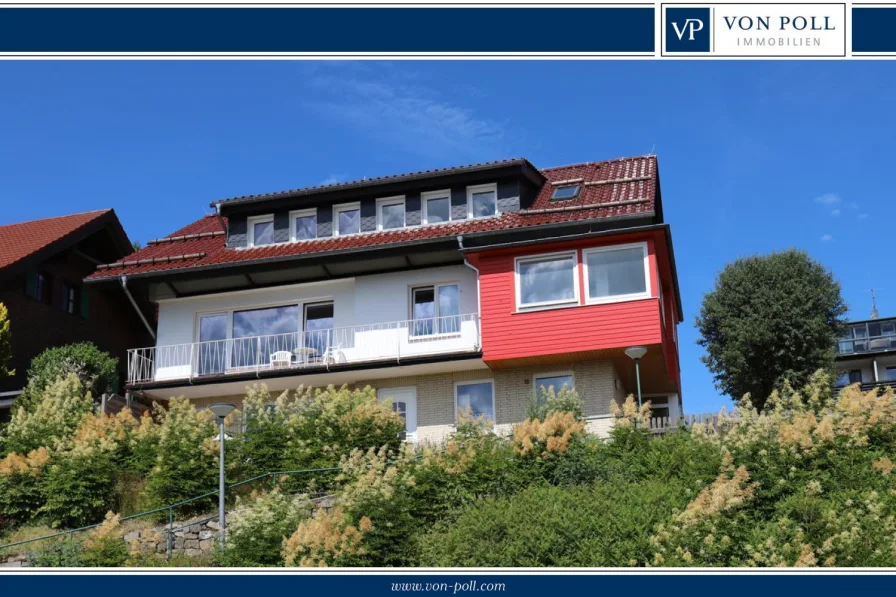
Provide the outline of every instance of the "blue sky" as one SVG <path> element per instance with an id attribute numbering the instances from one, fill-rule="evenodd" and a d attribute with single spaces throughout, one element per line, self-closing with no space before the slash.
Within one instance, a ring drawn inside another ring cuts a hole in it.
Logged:
<path id="1" fill-rule="evenodd" d="M 208 212 L 208 201 L 222 197 L 510 157 L 525 156 L 541 167 L 657 152 L 667 220 L 672 226 L 685 315 L 680 331 L 685 408 L 691 412 L 714 410 L 731 401 L 718 395 L 702 362 L 693 324 L 703 293 L 710 289 L 717 271 L 736 257 L 792 247 L 803 248 L 834 271 L 854 318 L 869 316 L 871 288 L 875 288 L 881 314 L 896 315 L 896 279 L 889 274 L 890 221 L 896 201 L 891 180 L 896 154 L 896 64 L 889 62 L 645 62 L 319 62 L 26 62 L 0 62 L 0 184 L 0 224 L 114 206 L 131 238 L 142 241 L 162 236 Z"/>

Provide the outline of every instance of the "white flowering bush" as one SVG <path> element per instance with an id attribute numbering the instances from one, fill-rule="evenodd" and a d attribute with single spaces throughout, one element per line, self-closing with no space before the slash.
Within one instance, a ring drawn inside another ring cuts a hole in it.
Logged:
<path id="1" fill-rule="evenodd" d="M 228 536 L 225 549 L 217 554 L 218 563 L 225 566 L 245 567 L 264 566 L 283 566 L 283 544 L 303 520 L 309 519 L 314 507 L 306 495 L 288 495 L 276 489 L 268 493 L 253 493 L 246 499 L 241 499 L 228 517 Z"/>

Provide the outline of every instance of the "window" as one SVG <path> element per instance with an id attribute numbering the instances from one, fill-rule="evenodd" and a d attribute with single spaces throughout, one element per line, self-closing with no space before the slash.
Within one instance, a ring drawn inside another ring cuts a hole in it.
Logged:
<path id="1" fill-rule="evenodd" d="M 497 197 L 497 184 L 491 184 L 467 187 L 468 205 L 468 210 L 470 218 L 479 218 L 493 216 L 498 214 Z"/>
<path id="2" fill-rule="evenodd" d="M 233 312 L 232 333 L 232 355 L 231 362 L 233 367 L 246 367 L 267 363 L 274 352 L 286 351 L 293 352 L 298 346 L 299 316 L 300 311 L 298 305 L 289 305 L 268 308 L 238 311 Z"/>
<path id="3" fill-rule="evenodd" d="M 464 382 L 455 384 L 456 411 L 463 412 L 469 410 L 474 417 L 484 417 L 492 421 L 495 421 L 494 394 L 494 388 L 493 381 Z"/>
<path id="4" fill-rule="evenodd" d="M 426 336 L 438 334 L 460 333 L 459 303 L 459 288 L 457 284 L 442 284 L 411 288 L 412 299 L 411 312 L 412 323 L 411 332 L 412 336 Z"/>
<path id="5" fill-rule="evenodd" d="M 304 308 L 305 312 L 304 317 L 304 346 L 316 352 L 311 356 L 323 357 L 333 345 L 334 302 L 307 303 Z"/>
<path id="6" fill-rule="evenodd" d="M 248 246 L 253 247 L 274 244 L 274 218 L 272 214 L 267 215 L 251 217 L 247 219 L 248 231 Z"/>
<path id="7" fill-rule="evenodd" d="M 517 309 L 578 303 L 579 298 L 576 271 L 577 262 L 575 252 L 565 252 L 516 259 L 516 275 Z"/>
<path id="8" fill-rule="evenodd" d="M 405 200 L 404 196 L 398 196 L 396 197 L 383 198 L 377 200 L 377 230 L 385 230 L 396 229 L 405 227 Z"/>
<path id="9" fill-rule="evenodd" d="M 634 244 L 587 250 L 583 252 L 584 256 L 587 297 L 589 302 L 609 302 L 650 297 L 649 290 L 646 243 Z"/>
<path id="10" fill-rule="evenodd" d="M 886 370 L 886 380 L 889 381 L 896 381 L 896 367 L 887 367 Z"/>
<path id="11" fill-rule="evenodd" d="M 861 370 L 851 370 L 849 371 L 844 371 L 839 374 L 837 382 L 837 386 L 843 386 L 850 385 L 856 383 L 862 383 L 862 377 Z"/>
<path id="12" fill-rule="evenodd" d="M 32 271 L 27 274 L 26 283 L 26 295 L 42 302 L 50 302 L 51 288 L 51 278 L 43 272 Z"/>
<path id="13" fill-rule="evenodd" d="M 348 204 L 337 205 L 333 207 L 334 213 L 334 235 L 341 236 L 360 233 L 360 226 L 361 222 L 360 213 L 360 203 L 354 203 Z"/>
<path id="14" fill-rule="evenodd" d="M 73 314 L 75 313 L 75 305 L 76 287 L 72 285 L 63 283 L 62 288 L 61 299 L 61 310 L 66 313 Z"/>
<path id="15" fill-rule="evenodd" d="M 198 329 L 199 343 L 197 349 L 197 375 L 221 374 L 225 371 L 227 340 L 227 330 L 229 318 L 229 314 L 219 313 L 217 314 L 199 315 Z"/>
<path id="16" fill-rule="evenodd" d="M 422 194 L 423 212 L 423 224 L 434 224 L 451 221 L 451 209 L 450 190 L 439 191 L 427 192 Z"/>
<path id="17" fill-rule="evenodd" d="M 296 211 L 290 213 L 291 227 L 291 241 L 295 242 L 297 241 L 313 239 L 317 237 L 317 213 L 315 209 Z"/>
<path id="18" fill-rule="evenodd" d="M 577 184 L 575 185 L 564 185 L 555 187 L 552 195 L 551 200 L 567 200 L 576 198 L 579 193 L 580 186 Z"/>
<path id="19" fill-rule="evenodd" d="M 536 393 L 539 394 L 543 392 L 547 393 L 552 388 L 556 396 L 564 386 L 571 390 L 575 387 L 573 374 L 547 374 L 545 375 L 536 375 L 534 378 L 534 385 Z"/>

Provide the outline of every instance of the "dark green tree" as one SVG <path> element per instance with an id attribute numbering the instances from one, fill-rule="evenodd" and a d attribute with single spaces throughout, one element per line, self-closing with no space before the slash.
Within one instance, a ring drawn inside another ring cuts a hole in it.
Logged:
<path id="1" fill-rule="evenodd" d="M 705 295 L 696 324 L 701 336 L 698 342 L 708 353 L 701 358 L 713 374 L 717 389 L 737 400 L 749 392 L 754 406 L 761 411 L 771 392 L 787 378 L 797 387 L 804 385 L 815 370 L 832 369 L 835 343 L 844 330 L 844 315 L 847 310 L 840 292 L 840 286 L 829 270 L 802 251 L 789 250 L 762 256 L 742 258 L 728 265 L 718 276 L 713 290 Z"/>

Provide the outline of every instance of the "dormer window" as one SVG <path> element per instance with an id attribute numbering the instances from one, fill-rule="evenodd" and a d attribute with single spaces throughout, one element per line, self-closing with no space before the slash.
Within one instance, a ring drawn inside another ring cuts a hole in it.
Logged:
<path id="1" fill-rule="evenodd" d="M 307 209 L 309 210 L 294 211 L 290 213 L 291 229 L 291 241 L 311 240 L 317 237 L 317 213 L 316 209 Z"/>
<path id="2" fill-rule="evenodd" d="M 498 214 L 497 195 L 497 185 L 493 183 L 491 184 L 467 187 L 468 207 L 469 214 L 471 218 L 480 218 L 493 216 Z"/>
<path id="3" fill-rule="evenodd" d="M 451 217 L 450 190 L 436 191 L 426 192 L 422 194 L 423 213 L 423 224 L 435 224 L 450 221 Z"/>
<path id="4" fill-rule="evenodd" d="M 267 215 L 251 217 L 247 219 L 248 229 L 248 246 L 253 247 L 274 244 L 274 217 L 272 213 Z"/>
<path id="5" fill-rule="evenodd" d="M 578 197 L 580 185 L 577 184 L 573 185 L 566 185 L 558 186 L 554 189 L 551 200 L 569 200 Z"/>
<path id="6" fill-rule="evenodd" d="M 405 196 L 398 196 L 378 199 L 376 204 L 377 208 L 377 230 L 388 230 L 401 228 L 405 227 L 406 222 L 405 217 Z"/>
<path id="7" fill-rule="evenodd" d="M 360 213 L 360 203 L 353 203 L 349 204 L 343 204 L 334 206 L 334 235 L 338 236 L 342 236 L 360 233 L 361 220 Z"/>

